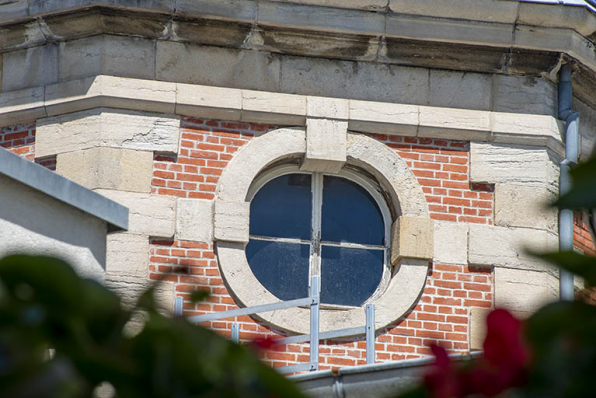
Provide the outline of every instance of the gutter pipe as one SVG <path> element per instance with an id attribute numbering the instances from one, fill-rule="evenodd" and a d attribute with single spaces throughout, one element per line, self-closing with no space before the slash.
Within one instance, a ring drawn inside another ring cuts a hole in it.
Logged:
<path id="1" fill-rule="evenodd" d="M 570 169 L 578 163 L 579 153 L 579 113 L 572 110 L 572 98 L 571 63 L 566 63 L 561 68 L 558 87 L 558 118 L 566 122 L 565 139 L 565 158 L 560 165 L 560 172 L 559 195 L 561 196 L 567 193 L 571 190 L 571 182 Z M 569 251 L 573 250 L 573 210 L 569 209 L 561 209 L 559 213 L 559 248 L 563 251 Z M 560 270 L 560 301 L 573 301 L 574 297 L 574 285 L 573 274 L 564 270 Z"/>

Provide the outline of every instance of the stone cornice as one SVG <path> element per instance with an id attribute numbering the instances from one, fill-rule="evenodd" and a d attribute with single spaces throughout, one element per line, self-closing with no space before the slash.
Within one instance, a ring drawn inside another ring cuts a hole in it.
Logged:
<path id="1" fill-rule="evenodd" d="M 264 51 L 275 53 L 466 71 L 553 77 L 564 54 L 580 63 L 576 79 L 590 84 L 580 96 L 585 102 L 596 104 L 593 94 L 596 90 L 596 53 L 594 45 L 596 34 L 596 15 L 581 7 L 568 7 L 503 0 L 451 0 L 447 8 L 430 0 L 368 0 L 364 1 L 332 0 L 255 1 L 249 0 L 147 0 L 140 8 L 136 1 L 120 0 L 117 6 L 103 1 L 75 0 L 52 2 L 18 0 L 0 6 L 0 52 L 8 51 L 102 34 L 120 35 Z"/>
<path id="2" fill-rule="evenodd" d="M 84 110 L 102 107 L 238 121 L 294 126 L 305 126 L 307 118 L 324 118 L 320 113 L 312 114 L 307 104 L 318 97 L 164 82 L 107 76 L 96 77 L 0 94 L 0 125 L 7 125 Z M 564 146 L 561 140 L 562 124 L 551 116 L 506 113 L 363 101 L 349 100 L 349 111 L 344 115 L 333 114 L 327 117 L 338 120 L 347 120 L 349 131 L 372 133 L 478 141 L 548 147 L 556 153 L 564 154 Z"/>

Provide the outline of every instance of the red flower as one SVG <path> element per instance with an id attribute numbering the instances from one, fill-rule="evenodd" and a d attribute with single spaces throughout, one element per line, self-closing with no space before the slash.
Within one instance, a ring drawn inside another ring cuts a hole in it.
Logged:
<path id="1" fill-rule="evenodd" d="M 260 337 L 253 340 L 252 339 L 251 346 L 254 348 L 258 350 L 268 350 L 273 348 L 278 345 L 277 339 L 269 336 L 265 336 L 267 337 Z"/>

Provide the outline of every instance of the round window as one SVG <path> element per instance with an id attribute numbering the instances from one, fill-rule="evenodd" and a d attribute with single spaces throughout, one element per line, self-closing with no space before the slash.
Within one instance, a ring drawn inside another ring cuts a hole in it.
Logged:
<path id="1" fill-rule="evenodd" d="M 250 240 L 246 248 L 246 256 L 252 272 L 263 286 L 281 300 L 291 300 L 308 296 L 310 275 L 319 275 L 321 279 L 321 304 L 340 306 L 360 306 L 380 293 L 389 277 L 388 263 L 387 259 L 390 221 L 389 211 L 381 196 L 366 179 L 353 172 L 343 172 L 338 175 L 329 175 L 322 173 L 301 173 L 296 167 L 284 167 L 257 179 L 250 192 Z"/>

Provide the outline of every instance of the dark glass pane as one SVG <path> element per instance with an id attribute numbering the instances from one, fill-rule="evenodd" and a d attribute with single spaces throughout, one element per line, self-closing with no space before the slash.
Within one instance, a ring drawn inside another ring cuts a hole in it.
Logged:
<path id="1" fill-rule="evenodd" d="M 250 235 L 289 238 L 297 238 L 310 240 L 311 232 L 311 211 L 312 207 L 311 190 L 311 175 L 305 174 L 292 174 L 278 177 L 264 185 L 257 193 L 251 202 L 250 215 Z"/>
<path id="2" fill-rule="evenodd" d="M 325 176 L 324 181 L 322 215 L 322 240 L 330 242 L 346 242 L 363 244 L 384 245 L 384 239 L 385 235 L 382 215 L 375 201 L 367 191 L 355 183 L 343 178 Z"/>
<path id="3" fill-rule="evenodd" d="M 339 247 L 323 246 L 322 250 L 321 273 L 321 302 L 329 304 L 336 304 L 354 306 L 360 306 L 372 295 L 380 284 L 384 267 L 383 262 L 384 250 L 370 250 Z"/>
<path id="4" fill-rule="evenodd" d="M 309 245 L 255 240 L 251 239 L 246 248 L 246 255 L 252 271 L 262 285 L 270 291 L 275 296 L 282 300 L 287 300 L 308 297 L 309 259 Z"/>

